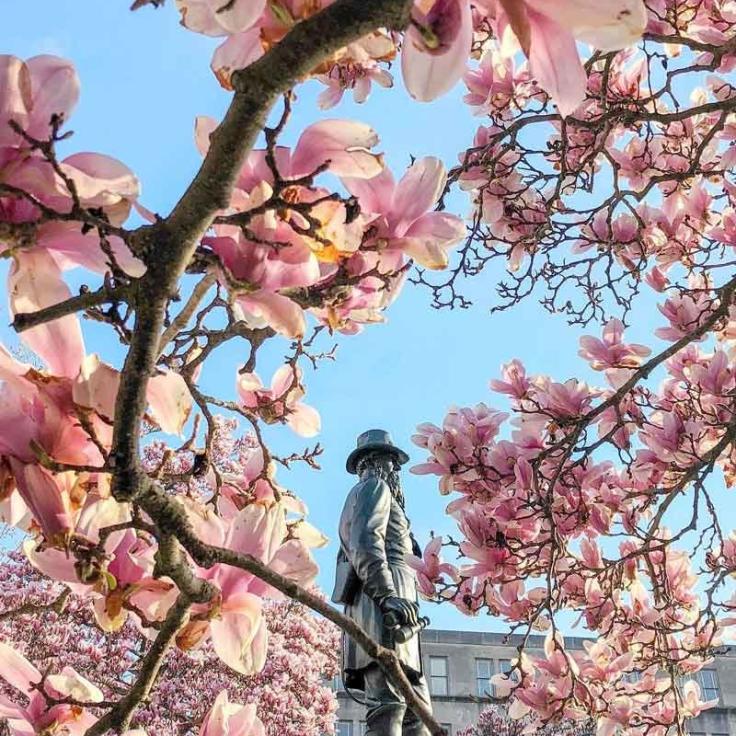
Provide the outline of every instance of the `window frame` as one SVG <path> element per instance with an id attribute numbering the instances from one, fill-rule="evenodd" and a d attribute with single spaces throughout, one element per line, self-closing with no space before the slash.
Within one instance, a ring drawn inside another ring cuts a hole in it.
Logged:
<path id="1" fill-rule="evenodd" d="M 445 696 L 449 696 L 450 692 L 449 671 L 449 664 L 448 657 L 444 655 L 429 655 L 429 678 L 430 694 L 441 697 Z M 444 665 L 444 674 L 433 674 L 433 662 L 442 662 Z M 444 683 L 444 692 L 440 692 L 435 689 L 435 681 L 439 681 Z"/>
<path id="2" fill-rule="evenodd" d="M 475 662 L 476 696 L 481 697 L 493 696 L 494 685 L 491 683 L 491 679 L 496 673 L 495 662 L 492 658 L 486 657 L 476 657 Z M 486 677 L 481 675 L 479 671 L 479 665 L 482 663 L 488 663 L 488 676 Z M 480 685 L 481 681 L 487 682 L 486 688 L 482 690 Z"/>

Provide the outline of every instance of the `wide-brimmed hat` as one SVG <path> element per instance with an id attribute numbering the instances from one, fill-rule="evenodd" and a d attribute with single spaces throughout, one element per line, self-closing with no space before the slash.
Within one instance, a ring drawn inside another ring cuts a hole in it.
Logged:
<path id="1" fill-rule="evenodd" d="M 346 461 L 346 468 L 349 473 L 353 474 L 357 474 L 357 463 L 360 457 L 367 452 L 378 450 L 382 450 L 394 454 L 401 465 L 405 464 L 409 459 L 407 453 L 394 445 L 390 435 L 387 431 L 379 429 L 372 429 L 362 433 L 358 438 L 356 448 L 351 452 Z"/>

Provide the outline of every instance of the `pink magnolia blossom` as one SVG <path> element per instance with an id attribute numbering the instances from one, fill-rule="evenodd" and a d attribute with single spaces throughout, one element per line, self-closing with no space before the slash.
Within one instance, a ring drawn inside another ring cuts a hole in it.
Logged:
<path id="1" fill-rule="evenodd" d="M 362 212 L 371 218 L 371 226 L 376 229 L 376 239 L 381 248 L 398 248 L 426 268 L 443 269 L 448 263 L 448 250 L 460 241 L 466 231 L 460 218 L 445 213 L 429 211 L 435 204 L 444 189 L 446 174 L 443 164 L 437 158 L 427 157 L 414 163 L 397 184 L 388 168 L 377 176 L 369 179 L 343 179 L 347 189 L 359 199 Z"/>
<path id="2" fill-rule="evenodd" d="M 255 23 L 261 15 L 266 5 L 266 0 L 238 0 L 224 5 L 217 0 L 177 0 L 177 7 L 182 16 L 181 23 L 193 31 L 213 36 L 229 35 L 245 31 Z"/>
<path id="3" fill-rule="evenodd" d="M 624 325 L 618 320 L 611 320 L 605 325 L 602 340 L 587 336 L 581 337 L 579 355 L 590 363 L 595 370 L 602 370 L 624 368 L 633 368 L 640 365 L 642 357 L 648 356 L 652 352 L 648 347 L 636 344 L 629 345 L 623 343 Z"/>
<path id="4" fill-rule="evenodd" d="M 29 733 L 42 733 L 50 729 L 62 728 L 71 736 L 81 736 L 96 720 L 84 706 L 60 703 L 67 697 L 91 706 L 103 700 L 103 695 L 100 690 L 70 667 L 64 667 L 59 674 L 46 675 L 44 679 L 39 671 L 10 645 L 0 640 L 0 678 L 24 695 L 29 696 L 28 706 L 21 707 L 3 697 L 0 700 L 0 714 L 5 718 L 13 736 L 24 736 Z M 43 683 L 42 692 L 32 688 Z"/>
<path id="5" fill-rule="evenodd" d="M 264 726 L 256 714 L 256 707 L 252 704 L 246 706 L 238 705 L 229 701 L 227 691 L 223 690 L 217 697 L 213 706 L 202 724 L 199 734 L 203 736 L 265 736 Z"/>
<path id="6" fill-rule="evenodd" d="M 529 58 L 531 73 L 556 102 L 563 116 L 570 115 L 585 98 L 586 76 L 581 64 L 576 46 L 576 39 L 585 42 L 603 51 L 620 49 L 635 43 L 639 38 L 647 24 L 647 13 L 643 0 L 619 0 L 603 6 L 593 0 L 526 0 L 517 3 L 512 0 L 499 0 L 498 19 L 501 27 L 512 33 Z"/>
<path id="7" fill-rule="evenodd" d="M 457 569 L 451 564 L 441 562 L 440 551 L 442 544 L 442 537 L 435 537 L 425 548 L 422 558 L 412 555 L 407 558 L 407 564 L 415 570 L 420 591 L 426 596 L 431 597 L 436 593 L 435 583 L 444 575 L 457 582 L 458 578 Z"/>
<path id="8" fill-rule="evenodd" d="M 302 378 L 301 369 L 287 364 L 279 368 L 273 376 L 270 389 L 266 389 L 257 375 L 252 373 L 243 373 L 238 375 L 237 386 L 241 401 L 245 407 L 252 410 L 268 423 L 285 422 L 298 434 L 309 437 L 318 433 L 320 429 L 320 419 L 318 413 L 312 408 L 300 402 L 305 393 L 301 383 Z"/>
<path id="9" fill-rule="evenodd" d="M 402 71 L 405 85 L 412 96 L 421 101 L 430 101 L 448 91 L 461 77 L 464 71 L 472 40 L 472 19 L 469 0 L 418 0 L 413 7 L 413 23 L 406 32 L 402 54 Z"/>

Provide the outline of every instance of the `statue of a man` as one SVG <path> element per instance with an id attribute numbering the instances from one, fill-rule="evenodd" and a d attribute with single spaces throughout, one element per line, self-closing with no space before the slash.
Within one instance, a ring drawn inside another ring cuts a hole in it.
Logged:
<path id="1" fill-rule="evenodd" d="M 346 614 L 355 620 L 374 640 L 395 651 L 418 696 L 430 706 L 430 696 L 422 669 L 418 632 L 425 621 L 419 619 L 415 573 L 406 562 L 407 555 L 417 551 L 405 513 L 399 473 L 401 465 L 408 461 L 408 455 L 393 444 L 388 433 L 382 430 L 369 430 L 359 436 L 356 449 L 348 457 L 346 466 L 349 473 L 358 475 L 360 479 L 347 496 L 339 524 L 340 550 L 338 554 L 334 602 L 344 604 Z M 343 645 L 344 684 L 347 689 L 364 690 L 367 707 L 367 736 L 429 736 L 429 732 L 376 663 L 350 637 L 345 637 Z"/>

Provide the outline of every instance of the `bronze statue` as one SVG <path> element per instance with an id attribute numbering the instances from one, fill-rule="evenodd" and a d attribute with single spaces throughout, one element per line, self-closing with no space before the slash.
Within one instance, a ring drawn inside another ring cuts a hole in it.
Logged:
<path id="1" fill-rule="evenodd" d="M 388 433 L 382 430 L 369 430 L 359 436 L 356 448 L 347 459 L 346 467 L 349 473 L 358 475 L 360 479 L 347 496 L 339 524 L 340 549 L 338 554 L 335 590 L 332 597 L 334 602 L 344 604 L 346 614 L 355 620 L 372 638 L 395 651 L 417 695 L 430 706 L 430 697 L 422 667 L 418 632 L 429 620 L 419 618 L 415 573 L 406 563 L 407 554 L 419 552 L 405 514 L 399 474 L 401 465 L 408 461 L 408 455 L 393 444 Z M 350 637 L 343 637 L 343 677 L 346 690 L 363 690 L 367 707 L 367 736 L 429 736 L 429 732 L 375 662 Z"/>

